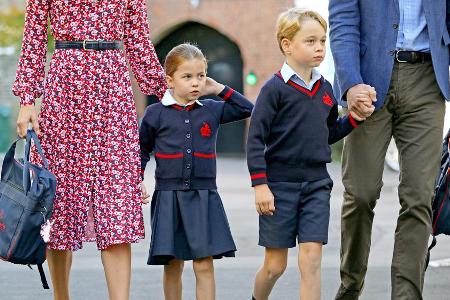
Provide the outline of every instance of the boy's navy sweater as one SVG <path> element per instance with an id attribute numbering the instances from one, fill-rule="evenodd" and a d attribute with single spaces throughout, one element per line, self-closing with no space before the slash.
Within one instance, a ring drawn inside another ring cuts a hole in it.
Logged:
<path id="1" fill-rule="evenodd" d="M 286 83 L 279 72 L 265 83 L 258 97 L 252 114 L 247 144 L 247 161 L 253 186 L 273 181 L 295 182 L 312 181 L 329 177 L 325 164 L 331 162 L 331 150 L 329 144 L 335 143 L 351 132 L 359 123 L 350 115 L 340 118 L 338 116 L 338 107 L 330 83 L 323 78 L 317 81 L 311 91 L 300 86 L 290 80 Z"/>
<path id="2" fill-rule="evenodd" d="M 253 104 L 242 95 L 227 86 L 219 95 L 225 101 L 205 100 L 200 100 L 201 106 L 197 103 L 185 107 L 177 105 L 165 106 L 160 102 L 150 105 L 145 112 L 140 129 L 141 169 L 143 173 L 150 158 L 150 153 L 154 153 L 156 161 L 156 168 L 155 175 L 156 183 L 155 190 L 162 190 L 216 189 L 216 145 L 217 135 L 220 124 L 227 123 L 247 118 L 251 115 Z"/>

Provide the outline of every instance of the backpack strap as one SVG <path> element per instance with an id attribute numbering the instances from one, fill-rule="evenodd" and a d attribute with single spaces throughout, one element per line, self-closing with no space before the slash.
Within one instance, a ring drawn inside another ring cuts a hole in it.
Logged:
<path id="1" fill-rule="evenodd" d="M 41 278 L 41 282 L 44 289 L 49 289 L 49 287 L 46 278 L 45 273 L 43 269 L 43 265 L 41 264 L 37 264 L 38 270 Z M 33 270 L 32 266 L 30 264 L 26 265 L 32 270 Z"/>
<path id="2" fill-rule="evenodd" d="M 49 288 L 44 271 L 42 265 L 43 264 L 37 264 L 38 269 L 41 279 L 42 285 L 44 289 L 49 289 Z"/>

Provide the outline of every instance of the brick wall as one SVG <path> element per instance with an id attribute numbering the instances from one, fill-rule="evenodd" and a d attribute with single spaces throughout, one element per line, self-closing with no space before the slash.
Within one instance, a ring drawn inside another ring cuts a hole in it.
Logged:
<path id="1" fill-rule="evenodd" d="M 293 0 L 149 0 L 149 18 L 152 34 L 152 39 L 155 44 L 169 34 L 174 28 L 187 21 L 195 21 L 213 28 L 228 37 L 239 46 L 244 64 L 243 73 L 245 77 L 251 70 L 258 76 L 258 82 L 254 87 L 244 83 L 244 92 L 248 98 L 255 99 L 261 86 L 280 66 L 283 61 L 283 57 L 279 51 L 274 32 L 276 18 L 280 12 L 295 5 Z M 197 7 L 191 4 L 199 3 Z"/>

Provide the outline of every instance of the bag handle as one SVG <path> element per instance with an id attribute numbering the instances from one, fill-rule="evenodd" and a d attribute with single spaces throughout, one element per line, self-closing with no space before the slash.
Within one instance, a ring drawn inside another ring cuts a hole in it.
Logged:
<path id="1" fill-rule="evenodd" d="M 4 157 L 2 170 L 1 173 L 1 178 L 2 180 L 7 177 L 8 174 L 10 170 L 10 167 L 6 167 L 6 166 L 10 166 L 13 162 L 15 154 L 16 149 L 16 145 L 19 140 L 21 140 L 22 139 L 18 137 L 12 144 L 9 149 L 6 153 Z"/>
<path id="2" fill-rule="evenodd" d="M 49 167 L 48 162 L 43 153 L 43 151 L 38 137 L 34 130 L 28 130 L 27 132 L 25 150 L 25 156 L 24 160 L 25 162 L 29 162 L 29 158 L 31 146 L 31 141 L 32 139 L 34 143 L 46 169 Z"/>
<path id="3" fill-rule="evenodd" d="M 45 169 L 48 169 L 49 165 L 47 160 L 44 155 L 43 152 L 41 145 L 37 136 L 34 130 L 28 130 L 27 133 L 26 137 L 25 152 L 24 158 L 23 179 L 23 185 L 24 191 L 28 192 L 28 190 L 30 186 L 30 162 L 29 162 L 31 146 L 31 141 L 33 141 L 42 160 Z"/>

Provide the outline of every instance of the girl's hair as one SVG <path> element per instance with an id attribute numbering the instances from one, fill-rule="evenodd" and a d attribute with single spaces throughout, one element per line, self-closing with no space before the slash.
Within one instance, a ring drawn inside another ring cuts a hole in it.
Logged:
<path id="1" fill-rule="evenodd" d="M 316 20 L 323 28 L 327 33 L 327 23 L 323 17 L 318 13 L 314 11 L 306 9 L 300 8 L 292 8 L 284 12 L 279 15 L 276 26 L 276 36 L 279 46 L 280 50 L 284 53 L 281 45 L 281 41 L 285 38 L 292 40 L 297 32 L 300 31 L 301 27 L 302 21 L 309 19 Z"/>
<path id="2" fill-rule="evenodd" d="M 187 60 L 194 59 L 199 59 L 205 61 L 205 67 L 207 67 L 207 61 L 204 55 L 200 49 L 196 46 L 192 44 L 188 43 L 183 43 L 173 48 L 166 56 L 164 64 L 164 69 L 167 76 L 172 76 L 179 66 L 182 63 Z"/>

